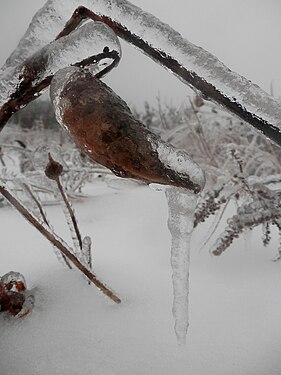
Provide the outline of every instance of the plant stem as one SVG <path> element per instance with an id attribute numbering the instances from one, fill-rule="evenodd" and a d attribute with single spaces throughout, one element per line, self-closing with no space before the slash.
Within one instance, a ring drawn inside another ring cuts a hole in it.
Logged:
<path id="1" fill-rule="evenodd" d="M 96 285 L 96 287 L 113 301 L 118 304 L 122 301 L 109 289 L 99 280 L 97 279 L 96 275 L 84 266 L 61 241 L 61 239 L 52 233 L 37 220 L 3 185 L 0 185 L 0 192 L 21 215 L 33 226 L 47 239 L 62 252 L 62 254 L 74 264 L 89 280 Z"/>
<path id="2" fill-rule="evenodd" d="M 60 193 L 62 197 L 68 211 L 70 215 L 73 226 L 81 251 L 83 251 L 82 247 L 83 247 L 81 234 L 80 233 L 77 221 L 73 210 L 70 204 L 62 186 L 61 182 L 59 177 L 57 177 L 56 182 Z"/>
<path id="3" fill-rule="evenodd" d="M 47 218 L 40 202 L 36 197 L 29 186 L 25 183 L 23 183 L 23 186 L 26 190 L 30 196 L 36 204 L 39 210 L 43 220 L 46 225 L 51 229 L 49 222 Z M 65 263 L 69 269 L 72 269 L 72 267 L 68 260 L 67 259 L 63 253 L 62 256 L 62 257 Z"/>

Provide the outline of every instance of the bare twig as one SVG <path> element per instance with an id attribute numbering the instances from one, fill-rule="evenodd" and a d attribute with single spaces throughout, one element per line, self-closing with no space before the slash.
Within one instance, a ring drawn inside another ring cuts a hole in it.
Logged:
<path id="1" fill-rule="evenodd" d="M 71 206 L 65 193 L 59 178 L 58 176 L 57 180 L 56 180 L 59 191 L 63 199 L 65 205 L 70 215 L 71 219 L 76 235 L 81 251 L 82 251 L 82 240 L 78 225 L 74 212 Z"/>
<path id="2" fill-rule="evenodd" d="M 1 145 L 0 148 L 0 161 L 3 167 L 7 166 L 6 165 L 4 161 L 3 156 L 4 155 Z"/>
<path id="3" fill-rule="evenodd" d="M 197 134 L 199 139 L 203 146 L 203 148 L 205 152 L 210 160 L 212 165 L 217 168 L 218 168 L 218 164 L 213 154 L 207 141 L 206 140 L 202 124 L 196 110 L 195 109 L 194 105 L 189 97 L 189 101 L 193 112 L 196 119 L 199 130 L 199 132 L 195 134 Z"/>
<path id="4" fill-rule="evenodd" d="M 96 287 L 113 301 L 118 304 L 122 301 L 98 279 L 96 275 L 82 264 L 72 252 L 66 246 L 59 237 L 52 233 L 33 216 L 13 195 L 7 188 L 0 184 L 0 192 L 16 209 L 30 224 L 34 227 L 47 239 L 64 254 L 66 258 L 70 260 L 92 283 L 96 285 Z"/>
<path id="5" fill-rule="evenodd" d="M 38 79 L 48 67 L 49 52 L 47 46 L 43 48 L 33 56 L 28 59 L 19 67 L 19 71 L 23 72 L 20 78 L 19 84 L 15 87 L 8 100 L 0 109 L 0 132 L 12 115 L 38 97 L 43 90 L 49 86 L 53 78 L 53 74 L 48 75 L 45 79 Z M 114 61 L 107 67 L 97 74 L 98 78 L 102 77 L 117 65 L 120 59 L 119 52 L 112 50 L 110 52 L 108 48 L 104 48 L 103 52 L 89 57 L 73 64 L 73 66 L 81 67 L 85 67 L 92 64 L 96 64 L 100 61 L 108 58 Z"/>
<path id="6" fill-rule="evenodd" d="M 34 194 L 31 189 L 28 185 L 29 184 L 24 183 L 22 184 L 25 189 L 37 206 L 44 222 L 49 228 L 50 226 L 46 216 L 41 204 Z"/>
<path id="7" fill-rule="evenodd" d="M 75 236 L 78 242 L 81 252 L 83 252 L 82 236 L 81 236 L 76 218 L 73 210 L 65 193 L 61 183 L 60 180 L 60 176 L 63 170 L 63 166 L 52 158 L 51 154 L 50 153 L 48 154 L 49 160 L 49 161 L 46 167 L 45 172 L 46 176 L 50 179 L 55 181 L 58 187 L 58 189 L 61 195 L 66 208 L 69 214 L 71 221 L 75 234 Z"/>
<path id="8" fill-rule="evenodd" d="M 23 183 L 23 186 L 27 192 L 33 200 L 37 206 L 44 222 L 47 226 L 51 229 L 49 222 L 46 216 L 41 204 L 34 194 L 30 187 L 25 183 Z M 72 269 L 72 267 L 68 260 L 67 259 L 63 253 L 62 256 L 62 257 L 65 263 L 69 269 Z"/>

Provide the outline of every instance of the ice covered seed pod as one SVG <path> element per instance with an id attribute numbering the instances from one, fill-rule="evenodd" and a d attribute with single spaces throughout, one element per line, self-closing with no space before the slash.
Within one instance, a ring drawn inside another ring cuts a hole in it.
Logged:
<path id="1" fill-rule="evenodd" d="M 49 153 L 48 155 L 49 161 L 45 169 L 45 173 L 48 178 L 56 181 L 62 173 L 63 171 L 63 166 L 52 158 L 51 154 Z"/>
<path id="2" fill-rule="evenodd" d="M 151 132 L 139 121 L 133 115 L 126 103 L 104 83 L 91 74 L 88 70 L 72 67 L 61 70 L 55 75 L 51 85 L 50 95 L 55 109 L 56 116 L 60 124 L 68 131 L 79 148 L 87 154 L 93 160 L 112 170 L 117 176 L 132 178 L 149 183 L 156 183 L 166 185 L 172 185 L 185 188 L 196 193 L 200 192 L 204 184 L 204 176 L 200 168 L 192 160 L 187 153 L 177 150 L 172 146 L 164 142 L 157 136 Z"/>
<path id="3" fill-rule="evenodd" d="M 0 278 L 0 312 L 13 316 L 17 318 L 21 318 L 29 314 L 33 308 L 34 302 L 34 298 L 30 291 L 27 291 L 25 279 L 23 275 L 18 272 L 10 271 Z"/>
<path id="4" fill-rule="evenodd" d="M 0 278 L 0 281 L 5 290 L 9 290 L 17 292 L 22 292 L 26 290 L 26 282 L 24 276 L 18 272 L 11 271 L 7 273 Z"/>

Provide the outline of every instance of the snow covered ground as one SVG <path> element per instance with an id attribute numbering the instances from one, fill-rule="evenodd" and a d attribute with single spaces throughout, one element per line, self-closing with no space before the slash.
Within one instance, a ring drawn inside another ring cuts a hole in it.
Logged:
<path id="1" fill-rule="evenodd" d="M 94 270 L 122 299 L 121 305 L 116 305 L 105 297 L 93 286 L 89 286 L 78 272 L 65 269 L 57 260 L 49 243 L 15 211 L 8 207 L 0 209 L 1 234 L 0 247 L 0 275 L 12 270 L 20 272 L 26 277 L 29 288 L 35 288 L 35 306 L 31 315 L 19 322 L 0 318 L 0 375 L 76 375 L 80 374 L 111 375 L 206 375 L 281 375 L 281 327 L 280 323 L 281 309 L 280 289 L 281 281 L 281 263 L 271 261 L 276 252 L 277 238 L 268 250 L 261 247 L 259 230 L 253 231 L 251 235 L 236 241 L 232 248 L 218 258 L 211 256 L 207 249 L 198 251 L 210 223 L 198 228 L 195 233 L 191 258 L 190 281 L 190 325 L 186 345 L 178 347 L 173 328 L 174 322 L 171 310 L 173 300 L 170 261 L 170 237 L 166 222 L 168 212 L 164 193 L 158 193 L 146 187 L 128 187 L 118 190 L 98 186 L 91 198 L 74 203 L 82 235 L 92 235 Z M 58 206 L 48 207 L 49 217 L 62 237 L 69 238 L 63 215 Z"/>

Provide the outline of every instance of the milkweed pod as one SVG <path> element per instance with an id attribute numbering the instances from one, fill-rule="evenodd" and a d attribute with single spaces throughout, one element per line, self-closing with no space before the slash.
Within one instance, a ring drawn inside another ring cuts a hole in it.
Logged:
<path id="1" fill-rule="evenodd" d="M 204 185 L 204 176 L 200 168 L 192 160 L 186 152 L 176 149 L 171 145 L 164 142 L 157 136 L 151 132 L 139 121 L 133 115 L 127 104 L 104 83 L 86 70 L 72 67 L 61 70 L 55 76 L 52 82 L 50 94 L 58 121 L 69 133 L 79 148 L 87 154 L 93 160 L 112 170 L 116 175 L 141 180 L 147 183 L 155 183 L 183 187 L 198 193 Z"/>

